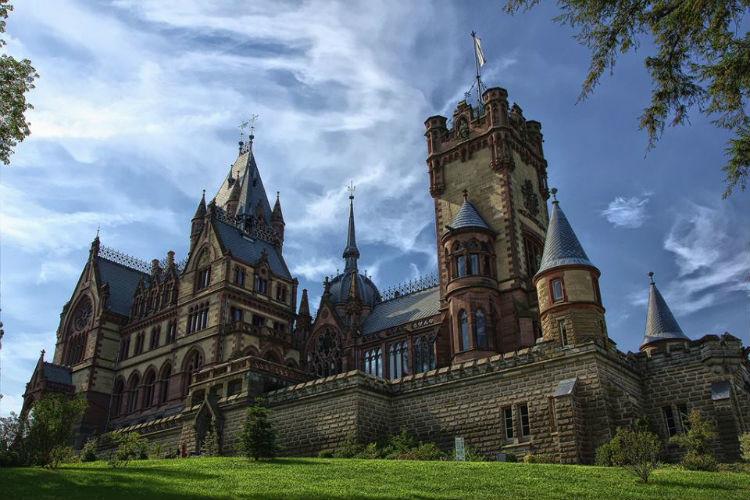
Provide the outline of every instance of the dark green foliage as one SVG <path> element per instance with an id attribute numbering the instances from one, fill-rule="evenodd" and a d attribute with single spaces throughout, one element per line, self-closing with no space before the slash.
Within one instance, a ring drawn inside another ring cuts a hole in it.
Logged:
<path id="1" fill-rule="evenodd" d="M 81 462 L 92 462 L 97 460 L 96 452 L 97 450 L 98 442 L 96 438 L 92 438 L 86 441 L 80 452 L 80 458 Z"/>
<path id="2" fill-rule="evenodd" d="M 730 130 L 733 135 L 725 149 L 729 160 L 723 168 L 726 175 L 725 198 L 736 188 L 745 189 L 750 171 L 750 117 L 747 113 L 750 90 L 750 34 L 743 19 L 750 6 L 750 0 L 621 0 L 616 2 L 605 0 L 560 0 L 558 4 L 563 12 L 554 21 L 577 30 L 576 39 L 592 51 L 590 67 L 580 95 L 581 100 L 590 95 L 606 70 L 613 71 L 618 56 L 638 47 L 643 39 L 653 41 L 657 51 L 643 59 L 653 83 L 651 101 L 640 116 L 640 126 L 648 132 L 650 148 L 658 141 L 666 125 L 675 126 L 688 123 L 688 112 L 693 109 L 710 116 L 716 126 Z M 506 0 L 505 11 L 512 13 L 535 6 L 540 0 Z"/>
<path id="3" fill-rule="evenodd" d="M 642 482 L 647 483 L 651 474 L 658 466 L 662 445 L 658 437 L 643 426 L 636 426 L 636 429 L 624 428 L 619 428 L 611 441 L 599 447 L 596 458 L 598 465 L 620 466 L 629 470 L 639 478 Z"/>
<path id="4" fill-rule="evenodd" d="M 257 401 L 247 410 L 246 420 L 240 440 L 243 453 L 249 458 L 256 460 L 263 458 L 274 458 L 277 449 L 276 444 L 276 434 L 269 420 L 269 414 L 268 409 L 263 406 L 261 402 Z"/>
<path id="5" fill-rule="evenodd" d="M 66 463 L 74 462 L 76 458 L 75 451 L 71 446 L 55 446 L 51 451 L 49 455 L 49 461 L 45 465 L 46 468 L 57 469 L 61 464 Z"/>
<path id="6" fill-rule="evenodd" d="M 144 460 L 148 458 L 148 440 L 142 437 L 136 432 L 128 433 L 112 433 L 111 436 L 112 441 L 117 447 L 115 451 L 110 455 L 108 462 L 110 466 L 115 468 L 127 466 L 130 460 Z"/>
<path id="7" fill-rule="evenodd" d="M 690 413 L 688 418 L 689 428 L 686 433 L 678 434 L 672 437 L 670 441 L 687 451 L 680 463 L 686 468 L 692 470 L 707 470 L 711 471 L 716 469 L 717 462 L 713 450 L 713 442 L 716 436 L 716 432 L 713 423 L 705 419 L 697 409 L 693 409 Z"/>
<path id="8" fill-rule="evenodd" d="M 220 445 L 219 436 L 213 418 L 210 423 L 203 442 L 201 450 L 202 454 L 209 456 L 216 456 L 220 455 Z"/>
<path id="9" fill-rule="evenodd" d="M 39 76 L 28 59 L 18 60 L 6 54 L 1 54 L 0 59 L 0 161 L 8 165 L 15 146 L 30 134 L 29 124 L 26 120 L 24 115 L 27 110 L 33 109 L 32 105 L 26 102 L 26 95 L 34 86 L 34 80 Z M 0 34 L 5 33 L 6 20 L 13 7 L 8 0 L 0 0 Z M 0 36 L 0 48 L 6 45 L 5 40 Z"/>
<path id="10" fill-rule="evenodd" d="M 8 417 L 0 417 L 0 467 L 7 467 L 24 465 L 25 459 L 22 439 L 26 431 L 25 424 L 13 411 Z"/>
<path id="11" fill-rule="evenodd" d="M 57 448 L 71 446 L 74 434 L 74 425 L 79 421 L 87 406 L 87 402 L 81 398 L 71 398 L 56 394 L 52 394 L 43 397 L 33 405 L 28 426 L 28 432 L 23 440 L 23 447 L 30 463 L 38 465 L 50 465 L 64 453 L 58 449 L 53 457 L 53 451 Z"/>
<path id="12" fill-rule="evenodd" d="M 448 456 L 433 443 L 424 443 L 420 442 L 403 429 L 399 434 L 392 435 L 384 442 L 372 442 L 366 445 L 359 443 L 355 436 L 348 437 L 344 444 L 331 453 L 326 453 L 326 456 L 337 458 L 379 459 L 400 460 L 445 460 Z"/>

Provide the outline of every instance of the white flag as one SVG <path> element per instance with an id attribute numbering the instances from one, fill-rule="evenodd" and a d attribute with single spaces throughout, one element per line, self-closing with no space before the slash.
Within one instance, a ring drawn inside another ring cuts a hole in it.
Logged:
<path id="1" fill-rule="evenodd" d="M 479 67 L 482 67 L 486 62 L 486 60 L 482 50 L 480 37 L 474 35 L 474 41 L 475 53 Z"/>

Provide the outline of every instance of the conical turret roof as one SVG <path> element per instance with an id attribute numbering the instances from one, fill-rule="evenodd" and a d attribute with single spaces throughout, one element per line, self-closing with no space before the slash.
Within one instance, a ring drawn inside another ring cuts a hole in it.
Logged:
<path id="1" fill-rule="evenodd" d="M 549 220 L 543 253 L 538 274 L 560 266 L 571 265 L 582 265 L 594 267 L 583 248 L 560 206 L 558 201 L 554 200 L 552 204 L 552 213 Z"/>
<path id="2" fill-rule="evenodd" d="M 480 228 L 489 230 L 490 228 L 481 216 L 474 205 L 468 201 L 466 193 L 465 195 L 463 203 L 449 226 L 451 230 L 466 228 Z"/>
<path id="3" fill-rule="evenodd" d="M 680 339 L 685 340 L 689 340 L 680 327 L 663 297 L 652 279 L 650 284 L 650 288 L 645 332 L 641 347 L 659 341 Z M 653 272 L 649 274 L 653 277 Z"/>

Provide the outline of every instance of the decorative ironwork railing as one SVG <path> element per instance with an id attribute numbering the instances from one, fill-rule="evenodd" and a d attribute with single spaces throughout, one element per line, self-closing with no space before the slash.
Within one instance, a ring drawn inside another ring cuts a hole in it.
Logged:
<path id="1" fill-rule="evenodd" d="M 255 239 L 259 239 L 265 241 L 274 245 L 278 244 L 280 240 L 279 236 L 273 228 L 268 226 L 255 223 L 247 230 L 242 220 L 237 219 L 239 218 L 229 216 L 221 207 L 214 207 L 214 217 L 218 220 L 235 227 L 249 237 Z"/>
<path id="2" fill-rule="evenodd" d="M 390 287 L 381 293 L 381 297 L 383 301 L 387 301 L 422 291 L 439 285 L 439 277 L 437 272 L 418 277 L 398 284 Z"/>
<path id="3" fill-rule="evenodd" d="M 151 263 L 143 259 L 135 257 L 113 248 L 101 245 L 99 249 L 99 256 L 116 263 L 147 274 L 151 274 Z M 188 258 L 187 257 L 182 260 L 174 263 L 179 273 L 185 268 Z M 160 268 L 165 269 L 167 265 L 167 259 L 165 258 L 160 260 Z"/>

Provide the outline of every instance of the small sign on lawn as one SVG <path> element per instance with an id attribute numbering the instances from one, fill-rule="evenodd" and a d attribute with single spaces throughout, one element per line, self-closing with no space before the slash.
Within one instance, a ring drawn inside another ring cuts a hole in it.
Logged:
<path id="1" fill-rule="evenodd" d="M 465 445 L 463 437 L 455 437 L 455 461 L 465 461 Z"/>

